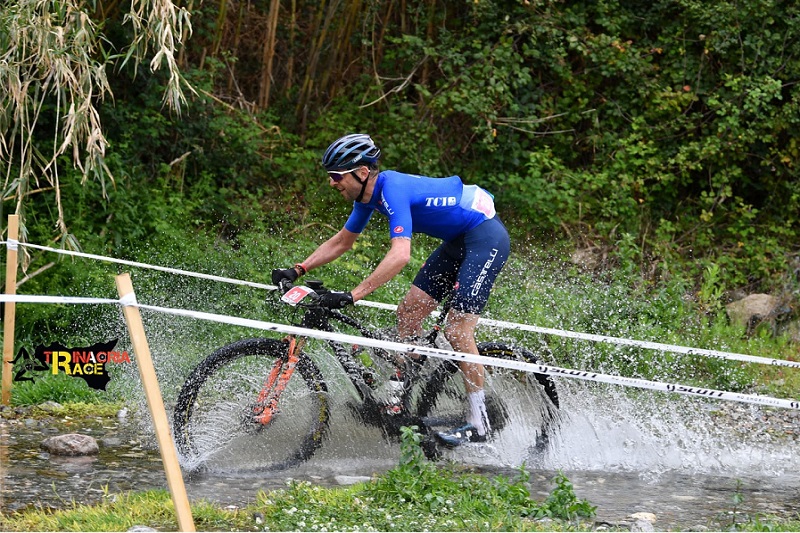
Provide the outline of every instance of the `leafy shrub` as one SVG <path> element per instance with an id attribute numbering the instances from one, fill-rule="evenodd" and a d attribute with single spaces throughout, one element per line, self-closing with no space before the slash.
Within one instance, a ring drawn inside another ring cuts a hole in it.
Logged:
<path id="1" fill-rule="evenodd" d="M 520 468 L 519 477 L 513 481 L 500 475 L 492 478 L 471 474 L 460 474 L 452 470 L 439 468 L 433 463 L 426 460 L 420 446 L 421 436 L 413 428 L 403 427 L 401 438 L 401 464 L 365 487 L 366 493 L 379 505 L 390 507 L 410 505 L 424 513 L 451 513 L 455 511 L 456 516 L 486 516 L 507 514 L 510 520 L 521 517 L 541 518 L 546 517 L 567 520 L 593 517 L 596 508 L 585 501 L 577 498 L 568 479 L 559 473 L 554 480 L 556 487 L 545 502 L 539 503 L 531 499 L 528 484 L 529 477 L 524 467 Z"/>
<path id="2" fill-rule="evenodd" d="M 37 405 L 46 401 L 54 401 L 60 403 L 83 403 L 94 404 L 106 402 L 110 399 L 103 391 L 98 391 L 89 387 L 83 380 L 62 374 L 53 375 L 44 374 L 33 382 L 17 382 L 12 390 L 12 404 L 17 405 Z"/>

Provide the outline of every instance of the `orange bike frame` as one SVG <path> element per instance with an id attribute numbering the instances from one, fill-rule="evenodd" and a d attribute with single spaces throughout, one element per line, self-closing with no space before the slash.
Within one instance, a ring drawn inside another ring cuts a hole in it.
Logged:
<path id="1" fill-rule="evenodd" d="M 256 404 L 253 408 L 253 412 L 256 422 L 263 425 L 269 424 L 278 411 L 278 401 L 295 370 L 305 339 L 298 340 L 293 337 L 288 337 L 288 356 L 284 358 L 279 358 L 275 361 L 267 379 L 259 394 Z"/>

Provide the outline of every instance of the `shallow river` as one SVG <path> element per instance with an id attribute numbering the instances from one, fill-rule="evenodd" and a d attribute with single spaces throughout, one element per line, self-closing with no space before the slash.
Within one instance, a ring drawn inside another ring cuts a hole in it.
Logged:
<path id="1" fill-rule="evenodd" d="M 630 525 L 633 512 L 655 513 L 657 530 L 721 530 L 752 516 L 797 517 L 800 510 L 800 446 L 797 441 L 797 413 L 764 412 L 755 408 L 704 403 L 690 399 L 670 399 L 665 409 L 663 399 L 633 401 L 591 388 L 564 395 L 566 409 L 575 414 L 565 421 L 560 435 L 545 457 L 521 457 L 511 440 L 448 452 L 447 457 L 486 473 L 513 475 L 523 462 L 530 475 L 533 497 L 543 500 L 553 487 L 551 480 L 559 469 L 573 482 L 576 494 L 597 506 L 596 522 Z M 152 436 L 136 418 L 0 422 L 0 507 L 4 512 L 32 506 L 62 507 L 73 500 L 82 503 L 97 502 L 105 493 L 166 487 L 164 472 Z M 246 465 L 239 471 L 186 475 L 188 497 L 239 506 L 252 502 L 258 490 L 283 487 L 289 477 L 324 485 L 335 485 L 357 476 L 371 476 L 397 464 L 399 445 L 385 442 L 377 432 L 339 421 L 326 444 L 310 462 L 297 469 L 277 474 L 248 475 Z M 101 451 L 97 457 L 61 458 L 48 455 L 38 447 L 46 436 L 77 431 L 97 438 Z M 734 504 L 736 494 L 741 496 L 741 504 Z"/>

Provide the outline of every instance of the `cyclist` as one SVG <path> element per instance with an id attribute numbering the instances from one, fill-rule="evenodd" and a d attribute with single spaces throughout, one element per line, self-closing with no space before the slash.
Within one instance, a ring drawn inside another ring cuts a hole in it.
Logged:
<path id="1" fill-rule="evenodd" d="M 436 178 L 406 174 L 391 170 L 379 171 L 380 150 L 368 134 L 350 134 L 338 139 L 329 146 L 322 158 L 322 164 L 328 173 L 330 186 L 338 190 L 345 199 L 353 202 L 353 209 L 343 228 L 293 268 L 272 270 L 272 282 L 277 284 L 284 280 L 295 281 L 298 277 L 339 257 L 351 248 L 376 210 L 388 218 L 391 244 L 390 249 L 374 271 L 351 291 L 322 294 L 320 304 L 332 308 L 342 308 L 364 298 L 398 274 L 410 260 L 412 232 L 425 233 L 443 241 L 422 266 L 397 310 L 398 334 L 405 340 L 421 335 L 423 320 L 437 308 L 440 301 L 451 291 L 451 306 L 443 332 L 455 351 L 478 354 L 474 330 L 496 277 L 506 262 L 510 251 L 509 235 L 496 214 L 492 195 L 475 185 L 464 185 L 459 177 Z M 461 362 L 460 366 L 468 394 L 469 408 L 466 424 L 453 430 L 437 433 L 438 440 L 453 448 L 467 442 L 485 442 L 491 432 L 485 405 L 483 365 Z"/>

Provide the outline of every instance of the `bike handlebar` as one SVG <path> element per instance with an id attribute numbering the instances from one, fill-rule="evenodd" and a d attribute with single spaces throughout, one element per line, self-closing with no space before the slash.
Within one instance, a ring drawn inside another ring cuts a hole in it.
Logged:
<path id="1" fill-rule="evenodd" d="M 330 292 L 330 289 L 326 288 L 323 282 L 319 280 L 310 280 L 305 281 L 304 285 L 309 288 L 317 294 L 321 294 L 325 293 Z M 296 286 L 298 286 L 287 279 L 283 279 L 278 284 L 278 289 L 282 294 L 286 294 L 290 290 Z"/>
<path id="2" fill-rule="evenodd" d="M 278 289 L 281 295 L 281 301 L 290 305 L 302 307 L 306 308 L 325 309 L 329 311 L 334 311 L 326 306 L 319 305 L 320 295 L 331 292 L 320 280 L 308 280 L 303 284 L 294 285 L 291 281 L 285 279 L 278 282 Z M 305 287 L 308 291 L 299 290 L 294 294 L 288 294 L 294 289 L 300 287 Z"/>
<path id="3" fill-rule="evenodd" d="M 277 287 L 281 294 L 286 294 L 290 289 L 294 287 L 294 284 L 290 281 L 287 279 L 285 279 L 280 281 L 277 285 Z"/>

